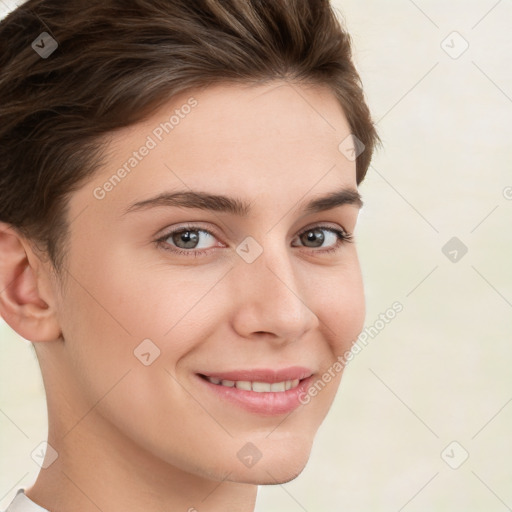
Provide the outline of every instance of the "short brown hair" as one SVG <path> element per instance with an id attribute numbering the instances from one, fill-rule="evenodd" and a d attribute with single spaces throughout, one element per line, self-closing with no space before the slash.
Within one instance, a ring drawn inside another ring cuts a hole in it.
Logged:
<path id="1" fill-rule="evenodd" d="M 378 138 L 365 101 L 359 76 L 352 61 L 350 38 L 327 0 L 28 0 L 5 18 L 0 26 L 0 218 L 41 247 L 58 271 L 63 263 L 69 224 L 67 204 L 70 194 L 91 178 L 100 163 L 107 133 L 142 120 L 180 92 L 217 83 L 255 83 L 281 79 L 296 83 L 328 85 L 339 100 L 353 133 L 366 147 L 356 160 L 357 184 L 364 180 Z M 32 44 L 46 31 L 59 45 L 46 59 L 39 56 Z"/>

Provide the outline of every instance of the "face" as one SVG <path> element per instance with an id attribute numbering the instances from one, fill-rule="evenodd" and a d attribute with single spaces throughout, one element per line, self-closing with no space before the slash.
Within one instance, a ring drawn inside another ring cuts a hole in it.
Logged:
<path id="1" fill-rule="evenodd" d="M 59 394 L 86 411 L 96 404 L 93 417 L 77 426 L 117 439 L 181 470 L 204 477 L 260 484 L 288 481 L 299 474 L 308 459 L 314 435 L 332 403 L 341 375 L 336 360 L 349 349 L 364 325 L 364 295 L 355 244 L 351 240 L 359 213 L 355 166 L 337 147 L 351 132 L 339 103 L 328 89 L 273 83 L 262 86 L 217 86 L 180 95 L 146 121 L 113 134 L 104 165 L 86 185 L 72 195 L 70 205 L 70 242 L 62 286 L 55 286 L 58 316 L 64 341 L 55 356 L 70 369 L 71 384 Z M 330 370 L 314 397 L 307 391 Z"/>

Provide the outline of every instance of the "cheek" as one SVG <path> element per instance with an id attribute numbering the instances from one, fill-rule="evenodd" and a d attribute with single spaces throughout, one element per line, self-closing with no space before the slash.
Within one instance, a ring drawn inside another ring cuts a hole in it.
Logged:
<path id="1" fill-rule="evenodd" d="M 331 269 L 330 275 L 318 281 L 315 294 L 315 306 L 325 338 L 329 341 L 332 352 L 337 356 L 348 350 L 357 339 L 364 326 L 365 314 L 365 301 L 363 283 L 360 269 L 355 253 L 345 265 Z"/>
<path id="2" fill-rule="evenodd" d="M 76 281 L 84 286 L 76 286 L 76 296 L 72 300 L 87 306 L 76 313 L 80 315 L 94 316 L 93 321 L 88 322 L 91 329 L 99 330 L 98 335 L 106 331 L 118 331 L 134 341 L 153 337 L 159 339 L 168 335 L 187 316 L 194 313 L 194 309 L 221 278 L 225 270 L 221 268 L 173 267 L 163 261 L 156 263 L 147 261 L 143 258 L 134 259 L 133 250 L 112 247 L 112 252 L 91 254 L 87 261 L 102 262 L 93 268 L 85 259 L 76 261 Z"/>
<path id="3" fill-rule="evenodd" d="M 222 268 L 212 268 L 184 267 L 173 270 L 157 264 L 139 261 L 134 266 L 133 259 L 126 252 L 114 250 L 108 253 L 82 253 L 75 260 L 66 294 L 63 300 L 62 329 L 73 361 L 80 375 L 86 375 L 94 391 L 94 399 L 106 389 L 114 378 L 118 378 L 131 368 L 140 368 L 142 354 L 150 353 L 148 357 L 159 365 L 164 361 L 167 368 L 172 369 L 179 360 L 195 348 L 195 344 L 206 338 L 219 306 L 205 314 L 205 304 L 212 304 L 209 292 L 221 279 L 226 270 Z M 92 260 L 102 264 L 91 265 Z"/>
<path id="4" fill-rule="evenodd" d="M 143 444 L 147 429 L 146 424 L 154 425 L 150 436 L 163 440 L 165 434 L 158 429 L 178 431 L 186 418 L 202 419 L 195 425 L 208 424 L 209 417 L 191 398 L 176 377 L 176 364 L 206 338 L 205 330 L 210 323 L 200 321 L 201 301 L 217 276 L 192 281 L 186 272 L 166 273 L 169 279 L 162 280 L 163 271 L 139 266 L 134 270 L 124 258 L 110 255 L 101 258 L 102 263 L 96 270 L 77 260 L 67 289 L 63 298 L 62 327 L 73 377 L 76 382 L 75 413 L 78 419 L 95 405 L 94 411 L 116 425 L 131 437 Z M 186 447 L 185 439 L 181 439 L 184 451 Z"/>
<path id="5" fill-rule="evenodd" d="M 197 311 L 201 309 L 201 303 L 222 278 L 226 271 L 224 266 L 180 266 L 172 265 L 163 259 L 157 262 L 146 262 L 143 257 L 134 266 L 132 254 L 121 254 L 110 265 L 111 271 L 108 277 L 108 286 L 103 287 L 102 293 L 119 319 L 133 335 L 141 339 L 149 337 L 164 338 L 171 336 L 174 329 L 191 316 L 198 317 Z M 197 320 L 201 326 L 200 316 Z"/>

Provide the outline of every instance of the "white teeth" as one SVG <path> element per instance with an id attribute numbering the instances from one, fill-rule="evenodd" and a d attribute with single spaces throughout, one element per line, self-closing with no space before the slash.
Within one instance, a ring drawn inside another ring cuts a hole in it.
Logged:
<path id="1" fill-rule="evenodd" d="M 223 380 L 212 377 L 207 377 L 208 381 L 214 384 L 229 387 L 236 387 L 237 389 L 258 392 L 283 392 L 298 387 L 300 380 L 298 379 L 290 380 L 274 383 L 263 382 L 253 381 L 255 382 L 247 381 L 239 381 Z"/>
<path id="2" fill-rule="evenodd" d="M 278 383 L 272 383 L 270 387 L 270 391 L 273 392 L 281 392 L 285 391 L 286 386 L 286 382 L 280 382 Z"/>
<path id="3" fill-rule="evenodd" d="M 247 390 L 247 391 L 251 391 L 251 382 L 247 381 L 236 381 L 235 387 L 238 389 Z"/>
<path id="4" fill-rule="evenodd" d="M 260 382 L 252 382 L 252 390 L 256 392 L 270 392 L 271 390 L 271 385 L 270 383 Z"/>

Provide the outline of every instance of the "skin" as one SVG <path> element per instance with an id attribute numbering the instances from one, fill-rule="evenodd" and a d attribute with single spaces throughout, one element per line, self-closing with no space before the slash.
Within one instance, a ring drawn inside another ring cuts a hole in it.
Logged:
<path id="1" fill-rule="evenodd" d="M 145 121 L 113 134 L 108 146 L 106 164 L 70 199 L 70 243 L 63 276 L 58 276 L 29 242 L 4 223 L 0 234 L 1 276 L 0 314 L 19 334 L 35 343 L 47 394 L 50 444 L 59 456 L 25 493 L 38 504 L 53 511 L 142 510 L 253 511 L 258 484 L 287 482 L 299 475 L 307 462 L 314 437 L 335 396 L 341 372 L 308 404 L 282 415 L 256 414 L 219 399 L 198 383 L 197 371 L 306 366 L 318 377 L 349 349 L 364 326 L 364 294 L 355 243 L 343 242 L 334 253 L 320 252 L 336 245 L 335 237 L 324 231 L 324 247 L 307 247 L 298 234 L 320 224 L 354 233 L 360 206 L 351 203 L 310 215 L 301 208 L 301 203 L 343 188 L 357 190 L 355 166 L 337 147 L 351 132 L 341 107 L 328 88 L 273 82 L 258 86 L 220 85 L 179 95 Z M 244 217 L 225 212 L 166 206 L 122 214 L 133 203 L 179 188 L 236 197 L 251 204 L 251 212 Z M 199 104 L 101 201 L 92 195 L 145 141 L 154 128 L 193 96 Z M 200 234 L 205 253 L 196 257 L 174 254 L 154 241 L 187 222 L 215 233 L 215 238 Z M 254 238 L 264 251 L 253 263 L 246 263 L 235 250 L 248 235 Z M 144 339 L 151 339 L 161 355 L 146 367 L 133 353 Z M 250 441 L 263 455 L 250 469 L 240 462 L 237 452 Z"/>

